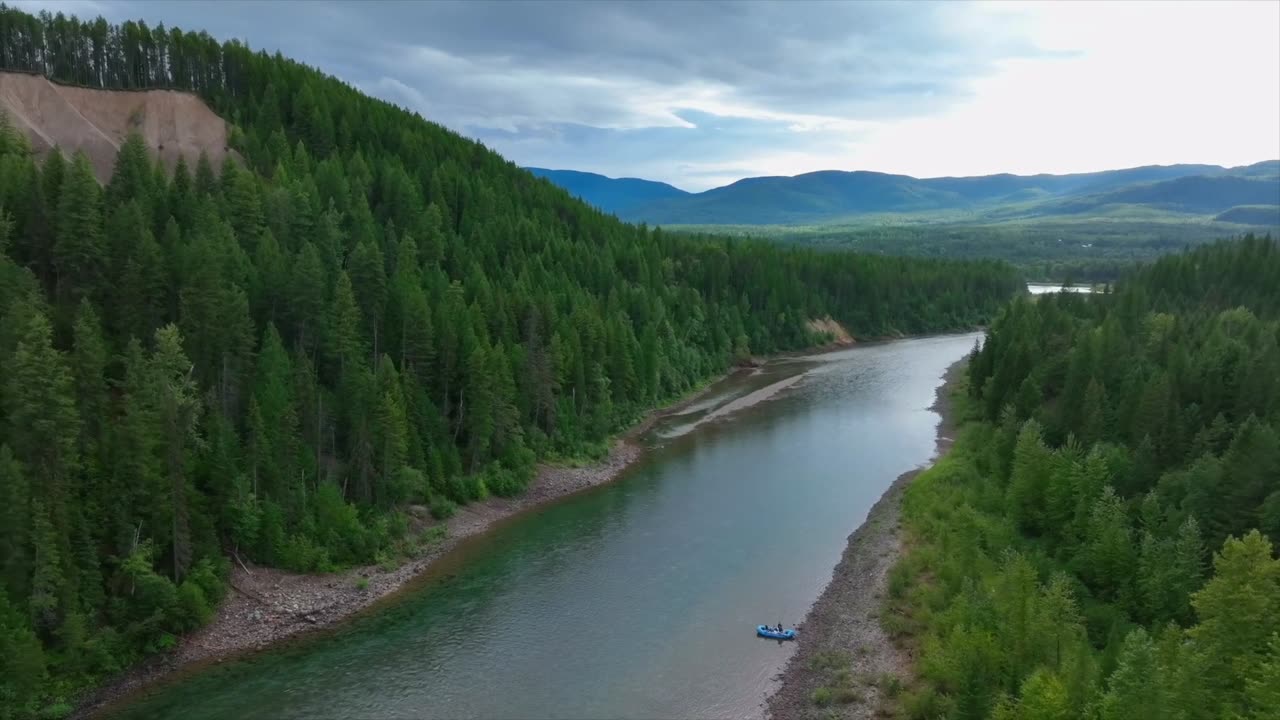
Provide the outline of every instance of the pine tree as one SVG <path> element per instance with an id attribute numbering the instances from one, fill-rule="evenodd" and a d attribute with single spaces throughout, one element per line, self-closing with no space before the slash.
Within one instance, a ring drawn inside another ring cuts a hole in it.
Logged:
<path id="1" fill-rule="evenodd" d="M 432 370 L 435 364 L 436 356 L 434 332 L 431 313 L 425 293 L 419 285 L 406 283 L 399 286 L 400 296 L 398 302 L 400 316 L 399 343 L 400 353 L 399 366 L 414 374 L 421 383 L 426 384 L 432 381 Z"/>
<path id="2" fill-rule="evenodd" d="M 379 404 L 377 412 L 377 434 L 379 450 L 379 468 L 381 479 L 379 490 L 375 495 L 380 505 L 389 506 L 407 499 L 405 489 L 398 486 L 402 471 L 406 468 L 409 434 L 403 394 L 399 378 L 390 359 L 384 356 L 379 364 L 378 379 Z"/>
<path id="3" fill-rule="evenodd" d="M 494 428 L 494 397 L 493 378 L 490 374 L 489 350 L 482 346 L 477 346 L 471 352 L 467 365 L 467 383 L 464 390 L 464 416 L 466 423 L 470 471 L 475 472 L 489 460 L 491 444 Z"/>
<path id="4" fill-rule="evenodd" d="M 158 449 L 160 440 L 157 430 L 157 421 L 152 394 L 155 388 L 146 356 L 139 341 L 133 337 L 126 348 L 123 360 L 123 377 L 118 387 L 121 415 L 111 428 L 111 441 L 114 449 L 110 491 L 120 498 L 112 515 L 113 524 L 119 534 L 114 538 L 116 546 L 127 552 L 132 552 L 144 527 L 148 537 L 157 535 L 166 527 L 165 518 L 166 504 L 163 495 L 164 485 Z"/>
<path id="5" fill-rule="evenodd" d="M 184 576 L 191 563 L 188 462 L 194 448 L 199 445 L 198 424 L 201 405 L 190 362 L 183 352 L 181 335 L 176 326 L 169 324 L 157 331 L 155 337 L 156 349 L 151 361 L 151 378 L 155 385 L 157 419 L 160 424 L 165 473 L 167 478 L 168 510 L 171 522 L 171 533 L 173 577 L 175 584 Z"/>
<path id="6" fill-rule="evenodd" d="M 57 273 L 59 291 L 62 297 L 74 300 L 87 297 L 97 299 L 103 287 L 103 271 L 107 257 L 103 236 L 100 190 L 88 159 L 83 153 L 77 153 L 62 183 L 57 208 L 53 255 L 54 267 Z"/>
<path id="7" fill-rule="evenodd" d="M 88 301 L 82 301 L 78 309 L 73 330 L 73 350 L 71 361 L 76 400 L 79 408 L 85 443 L 83 448 L 85 457 L 89 458 L 103 439 L 103 422 L 108 416 L 108 390 L 106 380 L 106 372 L 109 356 L 100 321 L 94 308 Z"/>
<path id="8" fill-rule="evenodd" d="M 1132 542 L 1132 531 L 1121 500 L 1110 487 L 1106 487 L 1094 503 L 1090 517 L 1083 558 L 1085 574 L 1099 594 L 1114 602 L 1126 597 L 1136 564 Z"/>
<path id="9" fill-rule="evenodd" d="M 33 499 L 31 503 L 31 526 L 32 570 L 28 600 L 28 605 L 33 626 L 48 634 L 60 624 L 63 614 L 68 611 L 72 593 L 67 583 L 65 557 L 60 551 L 66 544 L 59 541 L 48 507 L 41 499 Z"/>
<path id="10" fill-rule="evenodd" d="M 131 131 L 119 149 L 110 181 L 105 189 L 105 199 L 110 206 L 122 205 L 131 201 L 138 201 L 143 208 L 149 209 L 152 189 L 152 166 L 145 141 L 140 134 Z"/>
<path id="11" fill-rule="evenodd" d="M 1207 659 L 1206 679 L 1225 710 L 1242 710 L 1245 702 L 1245 680 L 1255 668 L 1266 662 L 1267 644 L 1272 635 L 1280 631 L 1280 560 L 1274 559 L 1271 543 L 1257 531 L 1252 531 L 1242 539 L 1230 538 L 1214 558 L 1214 577 L 1191 598 L 1200 623 L 1189 632 Z"/>
<path id="12" fill-rule="evenodd" d="M 218 193 L 218 182 L 208 155 L 202 150 L 198 158 L 194 181 L 194 191 L 197 197 L 214 195 Z"/>
<path id="13" fill-rule="evenodd" d="M 295 333 L 293 342 L 310 352 L 319 342 L 324 330 L 326 291 L 326 282 L 319 254 L 312 242 L 304 242 L 298 252 L 289 275 L 287 308 Z"/>
<path id="14" fill-rule="evenodd" d="M 1198 524 L 1193 516 L 1186 519 L 1180 527 L 1172 546 L 1172 561 L 1168 592 L 1171 600 L 1172 619 L 1184 623 L 1190 621 L 1190 597 L 1203 585 L 1205 570 L 1205 550 Z"/>
<path id="15" fill-rule="evenodd" d="M 380 332 L 386 308 L 386 279 L 384 258 L 377 245 L 371 242 L 362 242 L 351 254 L 348 269 L 350 280 L 362 318 L 363 336 L 372 339 L 373 359 L 381 353 L 381 343 Z"/>
<path id="16" fill-rule="evenodd" d="M 254 317 L 272 323 L 280 322 L 283 318 L 284 300 L 290 280 L 284 256 L 274 234 L 268 229 L 261 234 L 256 251 L 254 263 L 256 273 L 251 305 L 254 312 Z"/>
<path id="17" fill-rule="evenodd" d="M 0 444 L 0 561 L 0 580 L 9 597 L 24 598 L 29 595 L 29 581 L 32 564 L 30 549 L 30 504 L 31 488 L 20 463 L 15 459 L 11 450 L 7 445 Z M 6 593 L 0 592 L 0 604 Z"/>
<path id="18" fill-rule="evenodd" d="M 1099 717 L 1103 720 L 1123 720 L 1140 717 L 1167 717 L 1167 706 L 1160 690 L 1154 643 L 1144 629 L 1139 628 L 1130 633 L 1125 639 L 1118 666 L 1109 679 L 1109 689 L 1101 699 Z"/>
<path id="19" fill-rule="evenodd" d="M 248 172 L 239 168 L 236 162 L 228 155 L 223 166 L 221 185 L 227 208 L 226 213 L 239 243 L 247 252 L 254 253 L 265 226 L 264 212 L 262 207 L 261 192 L 256 179 Z"/>
<path id="20" fill-rule="evenodd" d="M 167 290 L 169 279 L 162 250 L 155 240 L 139 205 L 131 202 L 112 214 L 109 224 L 109 233 L 113 248 L 112 253 L 113 277 L 117 279 L 109 294 L 117 314 L 109 318 L 120 336 L 150 337 L 165 315 L 168 303 Z"/>
<path id="21" fill-rule="evenodd" d="M 75 406 L 73 381 L 64 356 L 52 346 L 52 329 L 42 313 L 30 309 L 24 332 L 9 362 L 6 401 L 8 420 L 7 436 L 16 457 L 34 478 L 39 478 L 36 493 L 58 530 L 65 530 L 65 504 L 70 500 L 73 484 L 80 462 L 77 444 L 80 432 L 80 420 Z"/>
<path id="22" fill-rule="evenodd" d="M 1051 470 L 1050 453 L 1043 443 L 1040 424 L 1033 420 L 1026 423 L 1018 435 L 1009 487 L 1007 493 L 1010 514 L 1022 527 L 1035 531 L 1044 527 L 1044 500 L 1042 488 Z"/>
<path id="23" fill-rule="evenodd" d="M 1086 447 L 1107 438 L 1110 434 L 1107 416 L 1109 404 L 1105 388 L 1095 379 L 1091 379 L 1085 392 L 1081 414 L 1081 420 L 1078 437 Z"/>
<path id="24" fill-rule="evenodd" d="M 346 272 L 340 272 L 334 292 L 334 297 L 329 315 L 327 342 L 333 358 L 340 366 L 345 378 L 347 367 L 352 365 L 361 366 L 365 356 L 363 339 L 360 332 L 360 312 L 353 292 L 351 279 Z"/>
<path id="25" fill-rule="evenodd" d="M 1016 716 L 1022 720 L 1069 720 L 1074 714 L 1070 705 L 1067 690 L 1056 676 L 1041 669 L 1029 675 L 1021 687 Z"/>
<path id="26" fill-rule="evenodd" d="M 14 713 L 31 713 L 42 692 L 47 686 L 47 660 L 40 640 L 27 626 L 17 608 L 12 607 L 4 593 L 0 593 L 0 697 L 5 697 L 7 704 L 6 710 L 12 707 Z"/>
<path id="27" fill-rule="evenodd" d="M 1250 670 L 1245 682 L 1246 701 L 1251 717 L 1261 720 L 1280 720 L 1280 633 L 1272 636 L 1265 658 Z"/>
<path id="28" fill-rule="evenodd" d="M 1231 491 L 1227 498 L 1218 500 L 1217 513 L 1221 524 L 1231 533 L 1240 533 L 1259 524 L 1264 501 L 1272 492 L 1280 491 L 1280 436 L 1269 426 L 1254 417 L 1250 417 L 1241 425 L 1224 458 L 1224 473 L 1231 481 Z"/>
<path id="29" fill-rule="evenodd" d="M 300 503 L 297 465 L 301 446 L 297 408 L 293 394 L 293 370 L 289 356 L 274 325 L 269 322 L 264 332 L 254 375 L 251 416 L 254 422 L 255 444 L 264 450 L 255 465 L 262 493 L 287 509 L 293 509 Z"/>
<path id="30" fill-rule="evenodd" d="M 1149 531 L 1143 533 L 1140 547 L 1136 582 L 1141 597 L 1143 614 L 1147 621 L 1169 620 L 1175 614 L 1175 608 L 1171 606 L 1180 598 L 1174 595 L 1174 589 L 1170 585 L 1174 571 L 1172 567 L 1173 559 L 1171 544 L 1166 540 L 1158 539 Z"/>

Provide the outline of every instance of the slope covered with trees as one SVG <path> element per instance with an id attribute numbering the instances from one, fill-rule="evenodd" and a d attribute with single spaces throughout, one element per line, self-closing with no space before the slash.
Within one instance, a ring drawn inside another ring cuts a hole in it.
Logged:
<path id="1" fill-rule="evenodd" d="M 1275 240 L 1253 237 L 1164 258 L 1119 285 L 1115 294 L 1090 298 L 1071 294 L 1016 301 L 995 321 L 986 343 L 971 359 L 966 405 L 974 419 L 951 454 L 910 488 L 903 506 L 913 549 L 891 575 L 887 627 L 917 644 L 923 687 L 905 701 L 911 717 L 1160 719 L 1280 718 L 1280 476 L 1280 248 Z"/>
<path id="2" fill-rule="evenodd" d="M 0 717 L 20 717 L 155 650 L 206 620 L 223 590 L 228 554 L 304 571 L 392 558 L 407 525 L 404 504 L 424 504 L 443 517 L 458 503 L 521 492 L 538 459 L 590 454 L 643 412 L 721 372 L 737 358 L 812 344 L 805 320 L 830 315 L 859 335 L 933 331 L 982 323 L 1019 287 L 1009 266 L 991 262 L 940 262 L 814 253 L 712 238 L 690 240 L 617 222 L 478 145 L 295 62 L 178 30 L 30 15 L 0 6 L 0 65 L 99 88 L 173 87 L 195 91 L 233 123 L 230 139 L 244 162 L 181 162 L 168 174 L 137 136 L 123 144 L 110 181 L 100 188 L 85 157 L 53 153 L 37 164 L 23 135 L 0 123 L 0 402 Z"/>

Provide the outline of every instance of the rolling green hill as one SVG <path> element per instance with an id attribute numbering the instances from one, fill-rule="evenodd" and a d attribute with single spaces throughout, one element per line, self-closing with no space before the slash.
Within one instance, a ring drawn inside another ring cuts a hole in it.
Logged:
<path id="1" fill-rule="evenodd" d="M 567 170 L 556 170 L 532 167 L 528 167 L 529 172 L 549 180 L 585 202 L 608 212 L 624 215 L 637 208 L 657 201 L 687 196 L 688 192 L 664 183 L 632 178 L 609 178 L 598 174 Z"/>
<path id="2" fill-rule="evenodd" d="M 861 171 L 821 171 L 790 177 L 753 177 L 700 193 L 684 193 L 668 186 L 631 179 L 617 180 L 586 174 L 590 183 L 574 176 L 546 175 L 589 203 L 625 219 L 663 225 L 773 225 L 848 222 L 888 215 L 923 222 L 986 221 L 1076 215 L 1146 219 L 1168 213 L 1207 219 L 1234 206 L 1280 203 L 1280 162 L 1270 161 L 1238 168 L 1203 165 L 1151 166 L 1082 174 L 1019 176 L 1006 174 L 972 177 L 914 178 L 910 176 Z M 654 192 L 653 184 L 676 192 Z"/>
<path id="3" fill-rule="evenodd" d="M 1126 186 L 1106 192 L 1041 204 L 1029 212 L 1047 215 L 1097 213 L 1100 209 L 1116 205 L 1129 205 L 1192 215 L 1216 214 L 1240 205 L 1280 205 L 1280 181 L 1275 178 L 1263 178 L 1227 175 L 1212 176 L 1196 175 L 1158 182 Z"/>
<path id="4" fill-rule="evenodd" d="M 1280 226 L 1280 205 L 1271 204 L 1269 205 L 1252 205 L 1232 207 L 1214 217 L 1214 221 L 1252 225 L 1269 226 Z"/>

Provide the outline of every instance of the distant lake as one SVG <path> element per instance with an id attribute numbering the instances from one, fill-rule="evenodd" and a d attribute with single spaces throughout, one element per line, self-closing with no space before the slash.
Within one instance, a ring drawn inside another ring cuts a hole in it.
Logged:
<path id="1" fill-rule="evenodd" d="M 1060 284 L 1046 283 L 1027 283 L 1027 287 L 1031 294 L 1036 295 L 1059 292 L 1091 293 L 1096 291 L 1094 287 L 1090 285 L 1074 285 L 1064 288 Z"/>

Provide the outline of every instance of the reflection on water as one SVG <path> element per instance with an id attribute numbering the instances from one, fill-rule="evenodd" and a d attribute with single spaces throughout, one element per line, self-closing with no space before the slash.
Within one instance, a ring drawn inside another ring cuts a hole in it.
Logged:
<path id="1" fill-rule="evenodd" d="M 794 647 L 756 639 L 753 628 L 759 623 L 797 623 L 825 585 L 849 535 L 894 477 L 930 458 L 937 416 L 927 410 L 944 369 L 974 346 L 975 334 L 886 343 L 775 363 L 713 387 L 707 400 L 656 426 L 649 437 L 654 449 L 617 482 L 529 513 L 460 548 L 443 562 L 448 569 L 394 606 L 328 635 L 194 676 L 131 706 L 126 717 L 239 718 L 375 717 L 380 718 L 740 718 L 760 715 L 760 703 Z M 758 404 L 722 414 L 681 435 L 678 430 L 770 385 L 798 376 L 800 380 Z"/>

